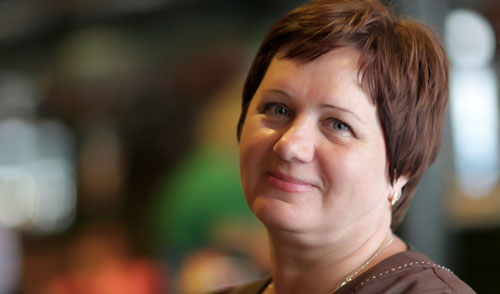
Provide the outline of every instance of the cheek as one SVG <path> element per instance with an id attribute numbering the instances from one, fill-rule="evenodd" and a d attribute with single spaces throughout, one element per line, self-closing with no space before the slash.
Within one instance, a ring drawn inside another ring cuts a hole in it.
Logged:
<path id="1" fill-rule="evenodd" d="M 273 145 L 276 140 L 276 132 L 272 129 L 265 127 L 261 121 L 258 117 L 254 118 L 249 118 L 245 124 L 242 130 L 242 134 L 240 142 L 240 160 L 246 160 L 255 161 L 251 159 L 259 159 L 264 155 L 268 155 L 269 152 L 272 151 Z"/>
<path id="2" fill-rule="evenodd" d="M 256 187 L 265 167 L 264 163 L 266 162 L 270 152 L 272 152 L 272 140 L 270 137 L 271 134 L 264 128 L 260 127 L 258 123 L 254 120 L 249 119 L 245 124 L 243 128 L 240 143 L 239 153 L 240 171 L 243 189 L 245 194 Z"/>
<path id="3" fill-rule="evenodd" d="M 389 186 L 386 174 L 386 158 L 385 153 L 381 154 L 378 150 L 366 150 L 366 148 L 356 148 L 360 146 L 346 146 L 327 151 L 322 153 L 323 155 L 321 167 L 323 172 L 324 181 L 328 183 L 329 190 L 333 197 L 340 197 L 345 196 L 343 200 L 351 202 L 358 202 L 368 203 L 377 200 L 376 194 L 381 197 L 385 196 L 385 192 Z"/>
<path id="4" fill-rule="evenodd" d="M 364 187 L 364 192 L 371 198 L 366 200 L 371 202 L 376 201 L 386 201 L 387 199 L 388 192 L 391 186 L 389 182 L 387 170 L 388 166 L 385 150 L 383 152 L 377 149 L 376 151 L 369 152 L 365 157 L 361 167 L 360 168 L 364 171 L 360 173 L 363 175 L 363 179 L 360 180 L 365 182 Z"/>
<path id="5" fill-rule="evenodd" d="M 384 188 L 389 188 L 388 166 L 389 166 L 388 161 L 384 140 L 381 140 L 378 145 L 374 147 L 374 151 L 370 153 L 370 160 L 369 164 L 373 169 L 373 177 L 376 177 L 376 180 L 380 182 Z"/>
<path id="6" fill-rule="evenodd" d="M 343 192 L 350 194 L 351 187 L 355 186 L 357 181 L 362 177 L 361 172 L 362 161 L 360 157 L 347 150 L 340 148 L 336 148 L 336 150 L 327 152 L 321 152 L 322 156 L 321 161 L 321 168 L 323 172 L 324 181 L 328 183 L 329 189 L 336 192 L 336 193 Z"/>

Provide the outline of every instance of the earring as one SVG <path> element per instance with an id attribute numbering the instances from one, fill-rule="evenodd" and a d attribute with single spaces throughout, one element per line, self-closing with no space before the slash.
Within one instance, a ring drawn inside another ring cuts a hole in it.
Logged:
<path id="1" fill-rule="evenodd" d="M 391 202 L 392 207 L 393 206 L 397 203 L 400 198 L 401 194 L 399 191 L 395 191 L 397 192 L 394 192 Z"/>

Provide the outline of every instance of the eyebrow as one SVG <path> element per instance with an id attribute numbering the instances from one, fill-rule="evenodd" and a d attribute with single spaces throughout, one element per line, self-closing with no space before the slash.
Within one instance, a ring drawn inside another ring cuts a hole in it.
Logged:
<path id="1" fill-rule="evenodd" d="M 363 122 L 363 121 L 357 114 L 350 110 L 349 109 L 334 105 L 328 104 L 322 103 L 324 104 L 320 104 L 320 108 L 331 108 L 344 112 L 348 113 L 354 117 L 356 119 L 361 122 Z M 285 91 L 278 89 L 267 89 L 262 91 L 267 92 L 272 92 L 281 94 L 291 99 L 294 97 Z"/>
<path id="2" fill-rule="evenodd" d="M 320 107 L 323 108 L 331 108 L 336 109 L 340 111 L 348 113 L 354 117 L 356 119 L 361 122 L 363 122 L 363 120 L 355 113 L 348 109 L 341 107 L 333 105 L 327 104 L 321 104 Z"/>

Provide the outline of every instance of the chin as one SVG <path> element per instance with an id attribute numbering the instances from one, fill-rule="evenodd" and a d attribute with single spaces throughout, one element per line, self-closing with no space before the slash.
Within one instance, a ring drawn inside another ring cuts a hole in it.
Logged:
<path id="1" fill-rule="evenodd" d="M 288 203 L 281 200 L 271 198 L 257 197 L 250 207 L 256 216 L 265 226 L 269 230 L 279 230 L 300 232 L 309 231 L 313 228 L 313 225 L 307 214 L 293 203 Z"/>

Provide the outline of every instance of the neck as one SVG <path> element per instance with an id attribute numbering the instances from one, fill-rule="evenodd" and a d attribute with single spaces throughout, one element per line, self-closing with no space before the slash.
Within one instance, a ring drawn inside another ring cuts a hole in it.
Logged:
<path id="1" fill-rule="evenodd" d="M 281 233 L 274 233 L 270 230 L 271 249 L 273 268 L 273 282 L 276 294 L 287 293 L 333 293 L 348 277 L 353 279 L 389 256 L 403 250 L 389 240 L 394 237 L 388 226 L 387 229 L 377 231 L 370 235 L 363 238 L 357 235 L 350 239 L 321 242 L 300 242 Z"/>

